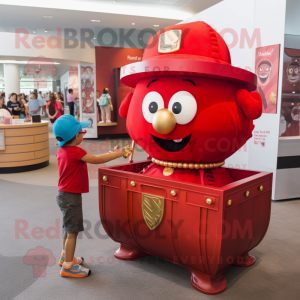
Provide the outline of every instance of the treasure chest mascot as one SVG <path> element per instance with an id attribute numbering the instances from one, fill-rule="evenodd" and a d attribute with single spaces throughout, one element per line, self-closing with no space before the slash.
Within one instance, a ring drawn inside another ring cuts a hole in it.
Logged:
<path id="1" fill-rule="evenodd" d="M 148 42 L 142 61 L 125 66 L 121 70 L 121 83 L 136 89 L 123 100 L 119 111 L 121 116 L 127 119 L 127 130 L 132 139 L 150 155 L 150 160 L 99 169 L 99 204 L 102 223 L 108 235 L 115 241 L 120 243 L 120 248 L 113 254 L 119 259 L 129 260 L 148 255 L 154 255 L 189 268 L 192 286 L 200 292 L 208 294 L 218 294 L 226 288 L 226 279 L 224 270 L 231 265 L 249 267 L 255 263 L 255 258 L 247 253 L 260 243 L 267 230 L 270 217 L 272 174 L 268 173 L 222 167 L 225 159 L 241 148 L 252 135 L 253 121 L 262 115 L 262 103 L 260 95 L 255 92 L 257 79 L 255 74 L 232 66 L 228 47 L 220 35 L 212 28 L 204 22 L 185 23 L 162 29 Z"/>

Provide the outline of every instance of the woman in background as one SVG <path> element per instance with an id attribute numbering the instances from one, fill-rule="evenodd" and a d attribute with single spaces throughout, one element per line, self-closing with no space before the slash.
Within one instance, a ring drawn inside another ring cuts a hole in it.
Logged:
<path id="1" fill-rule="evenodd" d="M 97 90 L 96 93 L 97 109 L 97 123 L 101 122 L 100 121 L 100 116 L 101 112 L 99 103 L 100 101 L 100 97 L 101 95 L 99 90 Z"/>
<path id="2" fill-rule="evenodd" d="M 21 107 L 20 116 L 20 118 L 25 118 L 26 114 L 26 108 L 22 100 L 23 99 L 23 95 L 22 94 L 18 94 L 17 98 L 19 103 L 20 103 Z"/>
<path id="3" fill-rule="evenodd" d="M 113 109 L 111 97 L 109 94 L 109 90 L 108 88 L 104 88 L 103 93 L 100 98 L 99 102 L 101 113 L 101 118 L 102 120 L 98 123 L 111 123 L 111 112 Z"/>
<path id="4" fill-rule="evenodd" d="M 40 101 L 37 99 L 38 97 L 37 93 L 33 92 L 32 94 L 31 92 L 31 97 L 27 105 L 28 110 L 31 116 L 36 115 L 40 115 L 40 110 L 42 105 Z"/>
<path id="5" fill-rule="evenodd" d="M 47 102 L 46 109 L 49 119 L 52 124 L 62 115 L 61 112 L 61 106 L 55 94 L 51 92 L 49 98 L 51 99 Z M 55 145 L 58 145 L 58 141 L 56 141 Z"/>
<path id="6" fill-rule="evenodd" d="M 1 112 L 1 110 L 5 110 L 5 112 L 1 113 L 0 111 L 0 113 L 0 117 L 2 115 L 8 115 L 7 113 L 8 111 L 9 115 L 11 115 L 11 111 L 9 110 L 5 104 L 5 99 L 1 94 L 0 99 L 0 110 Z"/>
<path id="7" fill-rule="evenodd" d="M 47 113 L 49 117 L 49 119 L 52 124 L 62 115 L 60 109 L 61 111 L 61 106 L 59 102 L 53 93 L 51 93 L 50 96 L 50 101 L 47 102 L 46 109 Z"/>
<path id="8" fill-rule="evenodd" d="M 56 95 L 56 99 L 57 101 L 60 105 L 60 109 L 61 115 L 64 115 L 64 101 L 62 99 L 62 93 L 60 92 L 59 91 Z"/>
<path id="9" fill-rule="evenodd" d="M 11 93 L 11 95 L 9 97 L 10 100 L 8 101 L 7 106 L 13 116 L 20 116 L 21 109 L 21 105 L 17 100 L 17 94 L 15 93 Z"/>

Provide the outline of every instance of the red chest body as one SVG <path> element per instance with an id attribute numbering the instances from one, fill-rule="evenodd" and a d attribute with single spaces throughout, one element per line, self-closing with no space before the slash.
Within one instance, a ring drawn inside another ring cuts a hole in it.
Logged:
<path id="1" fill-rule="evenodd" d="M 210 294 L 217 294 L 226 288 L 224 269 L 240 260 L 240 264 L 249 265 L 255 262 L 244 262 L 242 257 L 260 243 L 267 230 L 270 218 L 272 177 L 272 173 L 220 168 L 235 182 L 219 187 L 199 184 L 201 179 L 189 170 L 181 170 L 178 174 L 180 181 L 172 180 L 165 176 L 159 178 L 138 174 L 150 165 L 148 161 L 99 169 L 99 205 L 101 220 L 106 232 L 113 240 L 121 243 L 121 248 L 115 252 L 115 256 L 122 259 L 131 259 L 148 254 L 154 255 L 185 266 L 192 272 L 192 285 L 202 292 Z M 160 224 L 153 230 L 149 229 L 145 215 L 150 199 L 154 204 L 163 203 L 154 220 L 158 221 L 161 216 Z M 207 289 L 199 288 L 197 281 L 202 276 L 206 280 L 213 281 Z M 159 166 L 155 166 L 149 175 L 160 172 Z"/>

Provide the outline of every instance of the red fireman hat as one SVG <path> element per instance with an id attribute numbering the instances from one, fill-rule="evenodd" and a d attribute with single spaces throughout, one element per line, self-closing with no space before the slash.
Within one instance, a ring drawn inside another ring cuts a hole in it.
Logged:
<path id="1" fill-rule="evenodd" d="M 180 24 L 163 28 L 150 39 L 144 52 L 142 61 L 127 65 L 121 68 L 121 82 L 126 85 L 134 88 L 139 80 L 146 78 L 176 75 L 207 77 L 237 82 L 244 88 L 250 91 L 256 90 L 257 78 L 255 74 L 240 68 L 234 67 L 231 64 L 230 52 L 227 45 L 224 40 L 214 29 L 204 22 L 192 22 L 194 23 Z"/>

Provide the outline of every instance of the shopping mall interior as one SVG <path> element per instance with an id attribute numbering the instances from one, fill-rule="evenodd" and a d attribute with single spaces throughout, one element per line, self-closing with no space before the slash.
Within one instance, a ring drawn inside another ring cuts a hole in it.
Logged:
<path id="1" fill-rule="evenodd" d="M 179 299 L 265 300 L 299 299 L 300 289 L 300 190 L 298 180 L 300 176 L 300 3 L 296 0 L 66 0 L 40 1 L 0 0 L 0 200 L 1 204 L 0 257 L 0 299 L 72 299 L 79 296 L 90 299 Z"/>

